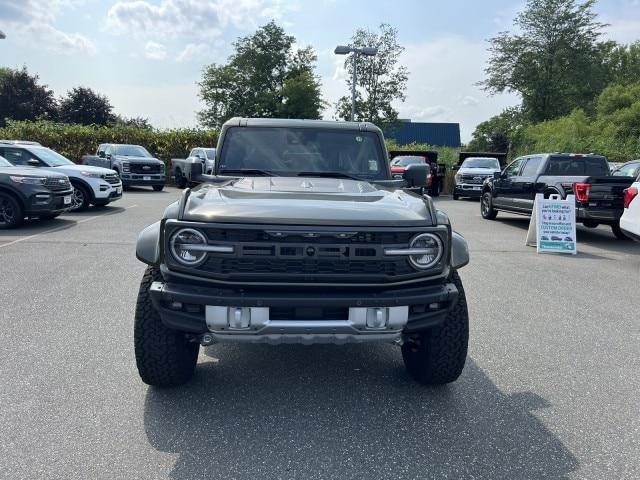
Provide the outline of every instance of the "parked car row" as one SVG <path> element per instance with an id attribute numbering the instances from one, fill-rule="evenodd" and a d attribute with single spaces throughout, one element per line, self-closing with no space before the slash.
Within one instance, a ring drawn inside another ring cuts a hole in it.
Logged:
<path id="1" fill-rule="evenodd" d="M 53 218 L 67 211 L 83 210 L 91 205 L 102 207 L 122 197 L 124 188 L 132 185 L 151 186 L 157 191 L 164 189 L 165 177 L 164 164 L 139 145 L 100 144 L 96 156 L 84 155 L 82 165 L 76 164 L 62 155 L 36 142 L 19 140 L 0 140 L 0 229 L 17 227 L 26 218 Z"/>
<path id="2" fill-rule="evenodd" d="M 503 170 L 494 172 L 492 176 L 483 181 L 481 189 L 481 214 L 484 219 L 493 220 L 497 217 L 499 211 L 528 215 L 532 214 L 536 194 L 542 194 L 546 197 L 555 194 L 564 199 L 570 194 L 575 195 L 577 221 L 589 228 L 595 228 L 601 224 L 610 226 L 615 236 L 620 239 L 628 239 L 627 228 L 622 228 L 621 217 L 634 197 L 632 185 L 640 170 L 640 162 L 634 161 L 620 167 L 612 173 L 605 157 L 592 154 L 562 153 L 544 153 L 518 157 Z"/>

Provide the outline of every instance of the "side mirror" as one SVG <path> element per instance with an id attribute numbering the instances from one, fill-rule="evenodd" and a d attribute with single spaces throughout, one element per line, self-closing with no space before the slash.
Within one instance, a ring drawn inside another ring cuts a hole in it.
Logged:
<path id="1" fill-rule="evenodd" d="M 430 165 L 424 164 L 415 164 L 407 166 L 403 175 L 403 179 L 407 182 L 407 186 L 410 188 L 418 188 L 427 186 L 428 181 L 428 177 L 431 171 Z"/>
<path id="2" fill-rule="evenodd" d="M 501 172 L 493 172 L 493 179 L 496 180 L 500 179 L 502 174 Z"/>
<path id="3" fill-rule="evenodd" d="M 97 156 L 101 158 L 105 158 L 105 152 L 103 151 L 98 151 L 97 154 Z"/>
<path id="4" fill-rule="evenodd" d="M 453 165 L 452 168 L 453 171 L 456 171 L 460 169 L 460 166 L 458 165 Z"/>
<path id="5" fill-rule="evenodd" d="M 203 173 L 203 167 L 202 163 L 193 163 L 191 166 L 191 178 L 189 178 L 193 181 L 197 181 L 197 180 Z"/>
<path id="6" fill-rule="evenodd" d="M 105 158 L 110 160 L 112 158 L 112 154 L 110 153 L 109 153 L 105 155 Z"/>
<path id="7" fill-rule="evenodd" d="M 36 159 L 32 158 L 28 160 L 27 163 L 29 166 L 36 167 L 40 166 L 40 161 Z"/>

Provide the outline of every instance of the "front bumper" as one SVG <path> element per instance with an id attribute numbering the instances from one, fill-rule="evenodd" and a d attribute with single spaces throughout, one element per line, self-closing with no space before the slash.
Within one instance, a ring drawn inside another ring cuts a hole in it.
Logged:
<path id="1" fill-rule="evenodd" d="M 146 186 L 161 185 L 165 185 L 166 179 L 166 174 L 151 174 L 147 175 L 139 174 L 122 174 L 121 176 L 122 184 L 125 186 Z"/>
<path id="2" fill-rule="evenodd" d="M 71 208 L 71 198 L 73 193 L 72 189 L 61 191 L 53 191 L 40 187 L 35 187 L 26 200 L 26 210 L 25 212 L 27 216 L 35 216 L 61 213 L 67 211 Z"/>
<path id="3" fill-rule="evenodd" d="M 121 182 L 117 184 L 112 184 L 105 182 L 100 182 L 100 184 L 96 186 L 93 186 L 93 191 L 95 200 L 100 201 L 113 201 L 117 200 L 121 198 L 123 193 L 123 185 Z"/>
<path id="4" fill-rule="evenodd" d="M 216 342 L 291 343 L 339 343 L 396 341 L 404 334 L 425 330 L 443 322 L 447 313 L 457 301 L 458 291 L 453 283 L 443 283 L 402 290 L 363 292 L 355 291 L 329 292 L 249 291 L 204 287 L 164 282 L 154 282 L 150 288 L 151 299 L 164 324 L 170 328 L 195 334 L 210 333 Z M 327 318 L 326 311 L 333 311 L 332 318 Z"/>
<path id="5" fill-rule="evenodd" d="M 482 194 L 482 185 L 472 184 L 456 184 L 454 188 L 454 193 L 457 195 L 467 197 L 475 197 L 479 198 Z"/>

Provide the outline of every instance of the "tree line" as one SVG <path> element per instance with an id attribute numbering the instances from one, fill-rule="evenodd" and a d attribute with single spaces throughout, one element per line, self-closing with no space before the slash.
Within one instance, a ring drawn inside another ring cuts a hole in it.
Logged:
<path id="1" fill-rule="evenodd" d="M 502 152 L 509 151 L 513 154 L 531 153 L 531 149 L 557 151 L 597 151 L 619 160 L 640 156 L 640 42 L 625 46 L 606 39 L 604 33 L 607 25 L 601 22 L 594 10 L 596 0 L 528 0 L 524 8 L 514 19 L 514 32 L 502 32 L 488 42 L 490 56 L 485 72 L 486 78 L 478 84 L 490 94 L 509 92 L 517 93 L 521 100 L 519 105 L 507 109 L 477 126 L 469 146 L 473 150 Z"/>
<path id="2" fill-rule="evenodd" d="M 254 117 L 319 119 L 329 104 L 322 98 L 320 77 L 316 74 L 317 53 L 309 46 L 299 47 L 295 37 L 286 33 L 282 27 L 271 21 L 250 35 L 238 38 L 233 44 L 233 51 L 225 63 L 213 63 L 205 67 L 199 84 L 199 96 L 205 106 L 198 114 L 199 123 L 205 128 L 218 128 L 228 119 L 235 116 Z M 56 98 L 52 90 L 40 83 L 38 75 L 31 75 L 24 66 L 20 69 L 0 68 L 0 127 L 4 126 L 7 120 L 48 120 L 74 124 L 99 126 L 120 124 L 151 128 L 145 117 L 125 118 L 115 114 L 108 98 L 83 85 L 73 88 L 60 98 Z M 407 69 L 399 64 L 399 57 L 404 48 L 398 42 L 397 31 L 388 24 L 381 24 L 378 31 L 357 29 L 351 40 L 353 46 L 369 46 L 379 48 L 376 57 L 358 57 L 356 61 L 359 75 L 356 87 L 356 120 L 373 122 L 381 126 L 391 125 L 397 120 L 398 112 L 391 106 L 394 101 L 404 101 L 404 91 L 408 75 Z M 349 120 L 351 97 L 347 95 L 339 99 L 336 106 L 336 119 Z M 351 71 L 354 59 L 351 55 L 345 59 L 345 69 Z M 351 77 L 347 76 L 344 86 L 351 90 Z"/>

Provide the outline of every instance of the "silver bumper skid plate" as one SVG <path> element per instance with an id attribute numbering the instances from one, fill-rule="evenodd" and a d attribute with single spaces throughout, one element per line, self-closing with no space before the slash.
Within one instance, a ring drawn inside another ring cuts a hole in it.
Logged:
<path id="1" fill-rule="evenodd" d="M 348 318 L 341 320 L 274 320 L 270 318 L 270 311 L 268 307 L 250 307 L 206 306 L 205 313 L 207 327 L 217 342 L 284 343 L 342 343 L 376 341 L 395 341 L 399 339 L 402 331 L 408 321 L 408 306 L 379 307 L 357 307 L 348 309 Z"/>

